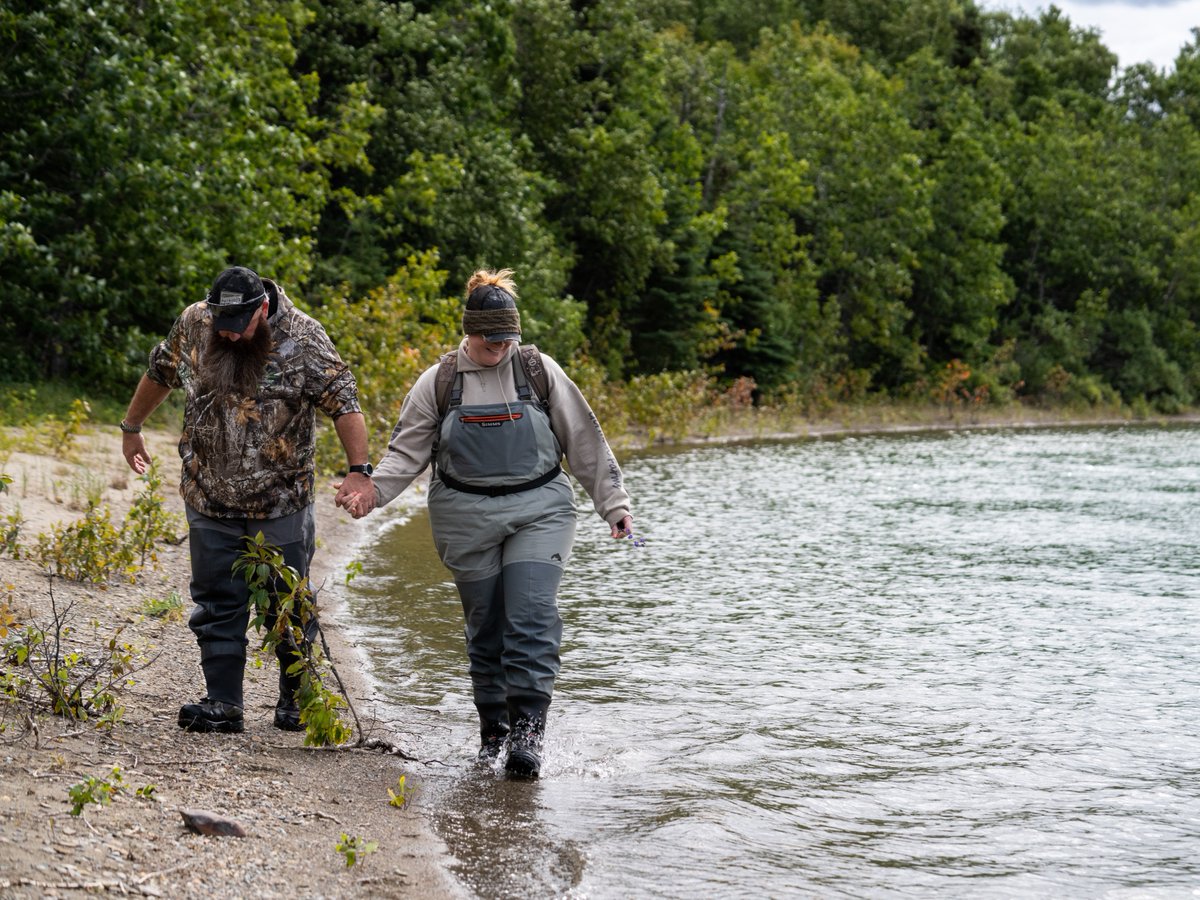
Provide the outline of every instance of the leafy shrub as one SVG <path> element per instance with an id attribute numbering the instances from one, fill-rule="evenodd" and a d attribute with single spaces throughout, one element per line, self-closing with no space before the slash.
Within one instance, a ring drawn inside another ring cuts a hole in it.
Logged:
<path id="1" fill-rule="evenodd" d="M 289 675 L 300 675 L 300 684 L 297 694 L 301 723 L 305 725 L 305 746 L 336 746 L 347 742 L 353 733 L 339 716 L 339 710 L 348 708 L 357 720 L 343 685 L 340 696 L 325 686 L 326 669 L 337 679 L 337 675 L 320 647 L 304 639 L 304 634 L 311 633 L 310 624 L 316 622 L 316 607 L 314 597 L 306 579 L 285 563 L 280 549 L 265 542 L 261 531 L 253 537 L 245 537 L 246 548 L 235 565 L 234 572 L 244 577 L 250 588 L 251 625 L 264 633 L 263 644 L 270 653 L 282 646 L 290 650 L 291 661 L 285 669 Z"/>
<path id="2" fill-rule="evenodd" d="M 54 523 L 49 534 L 39 534 L 33 549 L 23 555 L 46 567 L 51 574 L 80 582 L 103 583 L 119 573 L 133 583 L 147 561 L 157 562 L 155 549 L 160 541 L 176 539 L 177 517 L 167 511 L 159 490 L 162 482 L 154 466 L 141 477 L 146 486 L 135 498 L 120 529 L 112 523 L 110 511 L 106 505 L 91 504 L 82 518 L 70 523 Z M 11 541 L 15 556 L 16 544 L 14 535 Z"/>
<path id="3" fill-rule="evenodd" d="M 358 384 L 360 400 L 370 435 L 389 434 L 397 419 L 403 399 L 417 377 L 443 353 L 457 346 L 461 335 L 461 305 L 458 300 L 439 296 L 445 273 L 436 268 L 436 254 L 428 253 L 414 256 L 384 285 L 359 298 L 348 297 L 346 287 L 320 298 L 317 314 L 344 360 L 349 364 Z M 344 458 L 334 428 L 321 428 L 316 461 L 321 472 L 338 471 L 344 466 Z"/>
<path id="4" fill-rule="evenodd" d="M 650 441 L 683 439 L 695 429 L 700 416 L 711 403 L 714 395 L 711 377 L 700 371 L 685 372 L 665 372 L 653 375 L 636 376 L 630 380 L 626 389 L 626 405 L 631 423 L 646 430 Z"/>
<path id="5" fill-rule="evenodd" d="M 133 645 L 120 639 L 125 626 L 121 626 L 108 636 L 95 635 L 87 645 L 77 642 L 75 627 L 69 622 L 74 603 L 59 611 L 50 580 L 51 620 L 47 623 L 17 624 L 10 620 L 2 647 L 5 673 L 0 683 L 0 699 L 36 711 L 46 710 L 73 720 L 84 721 L 96 716 L 100 725 L 112 728 L 124 713 L 118 695 L 133 683 L 131 675 L 152 663 Z"/>

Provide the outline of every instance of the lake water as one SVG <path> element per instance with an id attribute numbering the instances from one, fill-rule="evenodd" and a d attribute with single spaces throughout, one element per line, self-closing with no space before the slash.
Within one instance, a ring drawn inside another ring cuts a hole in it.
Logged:
<path id="1" fill-rule="evenodd" d="M 471 764 L 477 744 L 457 594 L 434 552 L 424 509 L 388 515 L 372 544 L 358 551 L 366 570 L 350 584 L 346 601 L 403 746 L 420 756 L 420 804 L 446 842 L 464 888 L 483 897 L 1196 897 L 1200 882 L 1200 430 L 1189 426 L 987 431 L 757 443 L 632 456 L 623 462 L 644 548 L 612 540 L 580 491 L 580 534 L 560 597 L 566 637 L 542 780 L 523 784 Z"/>

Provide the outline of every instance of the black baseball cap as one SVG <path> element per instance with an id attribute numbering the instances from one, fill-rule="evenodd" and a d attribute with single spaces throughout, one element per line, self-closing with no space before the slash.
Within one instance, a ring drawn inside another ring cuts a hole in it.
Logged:
<path id="1" fill-rule="evenodd" d="M 262 279 L 253 271 L 243 266 L 234 266 L 226 269 L 216 278 L 206 298 L 208 307 L 213 317 L 213 323 L 215 331 L 226 331 L 240 334 L 247 328 L 251 319 L 267 295 Z"/>

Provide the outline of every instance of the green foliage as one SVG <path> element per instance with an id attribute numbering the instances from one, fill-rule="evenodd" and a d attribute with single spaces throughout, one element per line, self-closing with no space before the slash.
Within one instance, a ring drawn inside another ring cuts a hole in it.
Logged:
<path id="1" fill-rule="evenodd" d="M 710 398 L 711 377 L 699 372 L 673 372 L 646 376 L 636 376 L 629 381 L 625 397 L 631 424 L 645 430 L 650 441 L 683 439 L 696 430 L 698 413 L 706 407 Z"/>
<path id="2" fill-rule="evenodd" d="M 4 596 L 0 598 L 0 639 L 7 639 L 11 628 L 17 625 L 17 621 L 13 606 L 13 594 L 16 588 L 10 583 L 5 583 L 3 587 Z"/>
<path id="3" fill-rule="evenodd" d="M 343 832 L 335 846 L 336 851 L 344 858 L 347 868 L 354 866 L 361 858 L 377 850 L 379 844 L 374 841 L 369 841 L 358 836 L 349 836 Z"/>
<path id="4" fill-rule="evenodd" d="M 183 618 L 184 602 L 178 591 L 172 591 L 165 597 L 161 598 L 153 597 L 149 598 L 142 604 L 141 612 L 148 616 L 161 619 L 167 622 L 177 622 Z"/>
<path id="5" fill-rule="evenodd" d="M 139 567 L 144 567 L 148 562 L 157 563 L 157 546 L 163 542 L 177 543 L 179 530 L 182 526 L 177 515 L 167 510 L 165 500 L 161 492 L 162 480 L 156 464 L 152 463 L 139 478 L 144 485 L 136 494 L 127 514 L 122 532 L 125 543 L 137 555 Z"/>
<path id="6" fill-rule="evenodd" d="M 122 530 L 112 523 L 110 509 L 106 506 L 90 506 L 82 518 L 69 523 L 53 522 L 50 533 L 39 533 L 33 548 L 24 555 L 45 567 L 50 573 L 73 581 L 103 583 L 119 573 L 132 582 L 136 580 L 136 551 L 125 539 Z"/>
<path id="7" fill-rule="evenodd" d="M 305 746 L 336 746 L 346 743 L 352 736 L 352 729 L 339 717 L 339 710 L 348 709 L 355 714 L 343 687 L 339 695 L 326 686 L 327 671 L 336 678 L 336 672 L 319 647 L 303 639 L 315 623 L 317 613 L 314 595 L 305 579 L 285 563 L 280 549 L 265 542 L 262 532 L 245 538 L 246 547 L 234 567 L 234 573 L 244 578 L 250 588 L 250 611 L 254 628 L 263 632 L 264 646 L 273 653 L 280 645 L 290 651 L 291 662 L 286 667 L 287 674 L 301 676 L 297 696 L 301 723 L 305 725 Z"/>
<path id="8" fill-rule="evenodd" d="M 134 584 L 147 562 L 156 563 L 156 545 L 165 540 L 176 541 L 177 516 L 167 511 L 160 491 L 161 479 L 154 465 L 140 479 L 146 485 L 136 496 L 121 526 L 113 525 L 108 506 L 90 503 L 83 517 L 70 523 L 53 522 L 50 533 L 38 534 L 33 549 L 20 551 L 17 541 L 21 522 L 10 522 L 3 543 L 15 556 L 19 553 L 47 568 L 50 573 L 73 581 L 105 583 L 118 574 Z"/>
<path id="9" fill-rule="evenodd" d="M 113 766 L 110 776 L 105 780 L 94 776 L 87 776 L 83 781 L 71 786 L 68 791 L 72 807 L 70 814 L 75 817 L 81 815 L 85 806 L 91 804 L 103 806 L 109 805 L 113 796 L 124 789 L 124 780 L 118 766 Z"/>
<path id="10" fill-rule="evenodd" d="M 232 257 L 291 281 L 309 271 L 310 231 L 328 192 L 329 164 L 352 165 L 363 136 L 362 113 L 351 101 L 322 119 L 311 114 L 317 81 L 293 70 L 295 36 L 311 17 L 302 0 L 240 0 L 224 3 L 148 0 L 135 6 L 111 1 L 58 0 L 8 7 L 2 20 L 10 51 L 0 63 L 0 117 L 7 123 L 0 141 L 0 274 L 6 286 L 0 334 L 10 351 L 0 362 L 0 380 L 64 376 L 69 362 L 75 376 L 113 387 L 133 381 L 151 335 L 163 331 L 184 300 L 199 299 L 215 273 Z"/>
<path id="11" fill-rule="evenodd" d="M 21 555 L 20 542 L 20 535 L 25 520 L 18 509 L 0 518 L 0 554 L 7 553 L 14 559 L 19 559 Z"/>
<path id="12" fill-rule="evenodd" d="M 71 786 L 68 790 L 68 795 L 72 805 L 70 812 L 71 816 L 80 816 L 87 805 L 107 806 L 115 796 L 125 791 L 126 787 L 124 777 L 119 767 L 114 765 L 108 777 L 86 776 L 84 780 Z M 156 785 L 148 784 L 136 788 L 133 795 L 140 799 L 155 800 Z"/>
<path id="13" fill-rule="evenodd" d="M 373 434 L 386 433 L 415 374 L 458 339 L 459 289 L 476 267 L 516 270 L 526 339 L 594 380 L 617 428 L 626 378 L 705 372 L 714 394 L 752 382 L 755 405 L 790 398 L 806 411 L 873 396 L 913 397 L 987 387 L 987 402 L 1135 403 L 1147 409 L 1184 409 L 1200 394 L 1200 40 L 1185 46 L 1170 73 L 1118 62 L 1099 37 L 1053 8 L 1029 18 L 954 0 L 714 0 L 647 4 L 637 0 L 405 3 L 382 0 L 145 0 L 54 0 L 3 6 L 0 26 L 10 48 L 0 64 L 0 277 L 6 288 L 0 311 L 0 425 L 22 425 L 53 412 L 49 426 L 17 436 L 70 453 L 87 411 L 42 397 L 44 379 L 80 378 L 104 392 L 126 392 L 182 304 L 200 299 L 216 271 L 235 260 L 278 278 L 312 303 L 359 377 Z M 321 431 L 321 470 L 341 468 L 332 429 Z M 639 421 L 648 383 L 631 386 Z M 710 397 L 683 406 L 722 408 Z"/>
<path id="14" fill-rule="evenodd" d="M 318 298 L 320 317 L 343 359 L 351 366 L 359 387 L 360 398 L 370 434 L 387 433 L 396 421 L 403 398 L 420 373 L 435 362 L 442 352 L 456 344 L 461 332 L 461 303 L 439 294 L 446 273 L 436 268 L 436 256 L 430 253 L 412 257 L 381 286 L 358 298 L 351 298 L 344 290 L 332 291 Z M 333 434 L 319 456 L 324 470 L 331 471 L 345 466 Z"/>
<path id="15" fill-rule="evenodd" d="M 410 803 L 415 795 L 417 789 L 412 786 L 407 784 L 405 775 L 398 776 L 398 784 L 396 790 L 388 789 L 389 801 L 389 806 L 402 809 Z"/>
<path id="16" fill-rule="evenodd" d="M 123 707 L 119 702 L 120 694 L 134 683 L 132 675 L 152 662 L 134 645 L 121 639 L 124 625 L 107 635 L 100 635 L 97 623 L 92 622 L 93 632 L 90 642 L 81 643 L 71 619 L 73 602 L 59 611 L 50 579 L 51 618 L 49 622 L 18 625 L 10 620 L 4 631 L 3 656 L 5 673 L 0 691 L 0 699 L 36 711 L 45 710 L 72 720 L 84 721 L 96 717 L 98 727 L 112 728 L 121 718 Z"/>

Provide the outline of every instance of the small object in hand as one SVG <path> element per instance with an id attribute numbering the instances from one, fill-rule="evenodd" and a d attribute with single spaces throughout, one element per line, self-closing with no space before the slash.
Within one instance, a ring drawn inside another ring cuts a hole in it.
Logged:
<path id="1" fill-rule="evenodd" d="M 180 810 L 185 826 L 191 831 L 198 834 L 218 836 L 229 836 L 246 837 L 247 833 L 244 827 L 235 820 L 227 819 L 205 810 L 194 809 L 188 810 Z"/>

